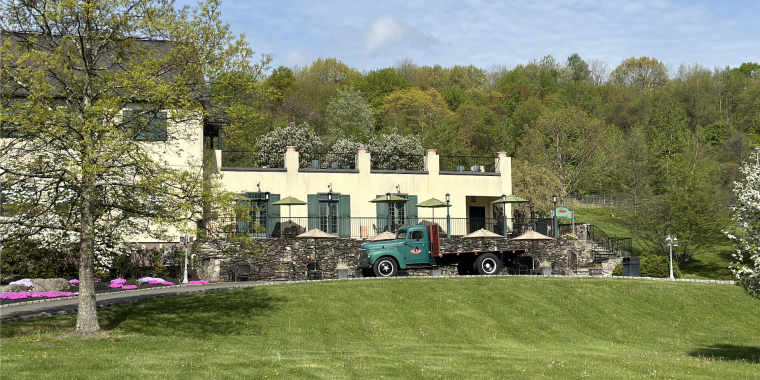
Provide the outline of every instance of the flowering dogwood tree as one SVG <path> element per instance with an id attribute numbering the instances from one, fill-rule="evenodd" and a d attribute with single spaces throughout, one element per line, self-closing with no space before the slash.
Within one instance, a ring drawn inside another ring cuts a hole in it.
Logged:
<path id="1" fill-rule="evenodd" d="M 734 211 L 733 219 L 736 223 L 725 233 L 734 243 L 735 251 L 732 256 L 738 261 L 732 263 L 730 267 L 735 276 L 748 292 L 756 297 L 760 297 L 760 148 L 756 148 L 749 161 L 745 163 L 741 170 L 745 177 L 741 182 L 735 182 L 734 192 L 738 199 L 736 204 L 730 208 Z"/>

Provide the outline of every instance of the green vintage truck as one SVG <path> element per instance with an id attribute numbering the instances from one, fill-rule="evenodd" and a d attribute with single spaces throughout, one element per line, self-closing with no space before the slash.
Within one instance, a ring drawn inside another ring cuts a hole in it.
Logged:
<path id="1" fill-rule="evenodd" d="M 447 252 L 441 251 L 439 232 L 439 225 L 414 225 L 403 227 L 399 229 L 395 240 L 363 243 L 359 255 L 358 266 L 364 276 L 390 277 L 398 275 L 400 270 L 415 269 L 432 269 L 447 265 L 457 265 L 459 275 L 495 275 L 500 273 L 505 265 L 515 262 L 517 255 L 527 253 L 527 249 L 494 250 Z"/>

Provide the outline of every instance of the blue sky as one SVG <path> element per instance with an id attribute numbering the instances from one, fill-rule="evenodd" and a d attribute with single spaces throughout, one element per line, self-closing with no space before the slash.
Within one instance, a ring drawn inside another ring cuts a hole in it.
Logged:
<path id="1" fill-rule="evenodd" d="M 586 60 L 596 59 L 606 62 L 611 70 L 625 58 L 636 56 L 655 57 L 675 69 L 681 64 L 698 63 L 709 68 L 740 65 L 744 61 L 760 62 L 760 2 L 740 1 L 720 1 L 616 0 L 484 1 L 480 0 L 450 1 L 444 0 L 426 1 L 302 1 L 288 0 L 266 1 L 225 0 L 222 6 L 222 18 L 237 33 L 245 33 L 248 41 L 257 52 L 274 54 L 273 67 L 307 65 L 320 57 L 334 57 L 362 71 L 392 66 L 399 59 L 410 58 L 417 64 L 472 65 L 484 68 L 500 64 L 510 68 L 550 54 L 563 63 L 570 54 L 577 53 Z M 191 0 L 177 0 L 177 5 L 196 3 Z"/>

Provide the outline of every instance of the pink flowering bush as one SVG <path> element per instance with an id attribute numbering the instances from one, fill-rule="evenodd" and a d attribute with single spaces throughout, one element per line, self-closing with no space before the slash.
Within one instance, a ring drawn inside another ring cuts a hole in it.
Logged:
<path id="1" fill-rule="evenodd" d="M 8 299 L 13 300 L 31 298 L 46 298 L 69 297 L 74 296 L 74 293 L 68 292 L 46 291 L 48 292 L 10 292 L 0 293 L 0 299 Z"/>
<path id="2" fill-rule="evenodd" d="M 73 285 L 74 284 L 79 284 L 79 280 L 75 279 L 71 279 L 73 280 L 69 280 L 68 282 Z"/>
<path id="3" fill-rule="evenodd" d="M 165 281 L 159 284 L 164 285 L 171 286 L 176 285 L 173 282 Z"/>
<path id="4" fill-rule="evenodd" d="M 189 280 L 188 285 L 200 285 L 207 284 L 210 282 L 208 281 L 203 280 L 199 280 L 197 281 L 190 281 Z"/>
<path id="5" fill-rule="evenodd" d="M 124 285 L 127 281 L 125 279 L 121 278 L 116 278 L 118 279 L 111 280 L 111 284 L 117 284 Z"/>
<path id="6" fill-rule="evenodd" d="M 126 290 L 137 289 L 137 286 L 135 285 L 123 285 L 121 288 Z"/>
<path id="7" fill-rule="evenodd" d="M 94 283 L 100 283 L 101 281 L 101 279 L 99 278 L 94 278 L 93 281 L 94 279 Z"/>
<path id="8" fill-rule="evenodd" d="M 122 288 L 123 284 L 117 283 L 111 283 L 109 286 L 109 288 Z"/>
<path id="9" fill-rule="evenodd" d="M 159 284 L 163 282 L 164 282 L 164 280 L 160 278 L 148 277 L 144 277 L 137 280 L 140 283 Z"/>

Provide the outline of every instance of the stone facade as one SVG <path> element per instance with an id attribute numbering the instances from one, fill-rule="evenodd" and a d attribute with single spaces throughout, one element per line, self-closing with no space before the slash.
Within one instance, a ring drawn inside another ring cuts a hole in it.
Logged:
<path id="1" fill-rule="evenodd" d="M 361 273 L 356 269 L 360 247 L 365 241 L 350 239 L 322 239 L 315 241 L 311 239 L 278 238 L 265 240 L 265 248 L 262 253 L 245 258 L 241 256 L 227 257 L 217 254 L 211 247 L 204 246 L 198 261 L 198 274 L 200 278 L 213 282 L 230 280 L 233 266 L 250 263 L 252 280 L 261 280 L 270 281 L 275 279 L 275 271 L 282 270 L 286 272 L 289 280 L 304 280 L 307 276 L 307 268 L 313 269 L 314 262 L 318 261 L 323 279 L 337 278 L 336 267 L 340 261 L 345 261 L 349 268 L 349 277 L 361 277 Z M 589 241 L 560 239 L 544 241 L 518 241 L 501 239 L 473 239 L 451 238 L 441 240 L 441 247 L 444 252 L 511 249 L 528 249 L 528 253 L 520 256 L 519 260 L 530 267 L 532 261 L 546 260 L 552 263 L 553 274 L 564 275 L 572 275 L 574 268 L 587 265 L 592 262 L 591 250 L 593 243 Z M 430 276 L 430 270 L 408 270 L 406 276 Z M 457 275 L 457 267 L 447 266 L 442 268 L 443 276 Z M 505 268 L 503 274 L 515 273 L 509 268 Z"/>

